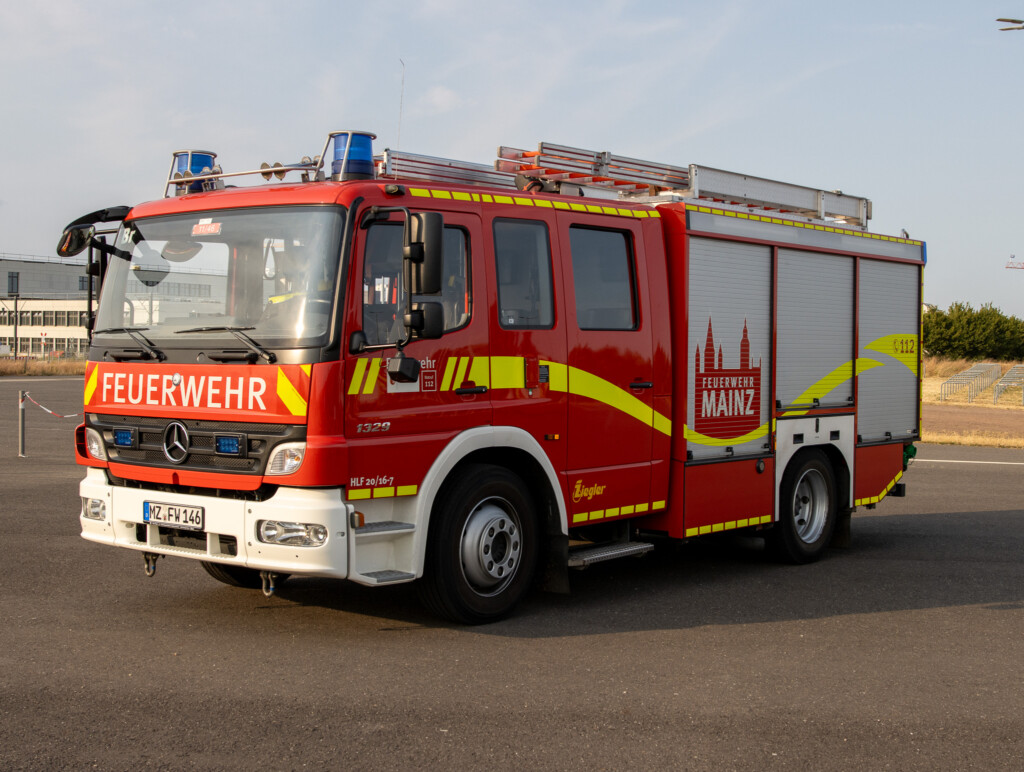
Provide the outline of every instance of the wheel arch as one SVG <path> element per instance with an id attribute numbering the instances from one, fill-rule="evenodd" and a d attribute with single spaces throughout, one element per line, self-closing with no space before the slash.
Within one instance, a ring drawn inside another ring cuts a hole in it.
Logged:
<path id="1" fill-rule="evenodd" d="M 422 576 L 427 545 L 436 505 L 446 488 L 457 476 L 460 470 L 475 464 L 490 464 L 508 469 L 522 479 L 533 497 L 543 521 L 539 524 L 545 537 L 564 536 L 568 534 L 566 505 L 556 471 L 540 445 L 529 433 L 519 427 L 479 427 L 462 432 L 448 444 L 429 469 L 422 485 L 417 515 L 417 527 L 414 545 L 417 577 Z"/>

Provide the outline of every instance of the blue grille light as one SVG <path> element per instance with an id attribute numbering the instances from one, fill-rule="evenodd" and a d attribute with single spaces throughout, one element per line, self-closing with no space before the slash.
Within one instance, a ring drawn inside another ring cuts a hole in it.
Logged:
<path id="1" fill-rule="evenodd" d="M 238 455 L 240 451 L 240 438 L 232 436 L 218 436 L 215 438 L 216 448 L 216 452 L 221 454 Z"/>
<path id="2" fill-rule="evenodd" d="M 133 432 L 129 429 L 116 429 L 113 431 L 114 445 L 118 447 L 124 447 L 129 448 L 133 446 Z"/>
<path id="3" fill-rule="evenodd" d="M 332 180 L 373 179 L 374 175 L 372 140 L 376 139 L 376 135 L 370 132 L 360 131 L 341 131 L 330 133 L 334 146 L 334 159 L 332 165 Z"/>
<path id="4" fill-rule="evenodd" d="M 215 165 L 216 154 L 210 151 L 192 150 L 174 151 L 175 165 L 175 172 L 183 175 L 187 171 L 196 176 L 203 174 L 205 169 L 207 174 Z M 188 187 L 188 192 L 200 192 L 202 188 L 202 182 L 192 182 Z"/>

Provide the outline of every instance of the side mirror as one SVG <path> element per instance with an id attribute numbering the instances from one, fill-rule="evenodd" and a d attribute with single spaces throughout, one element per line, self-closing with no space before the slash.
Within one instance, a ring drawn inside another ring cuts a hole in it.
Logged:
<path id="1" fill-rule="evenodd" d="M 410 272 L 411 280 L 410 295 L 427 295 L 438 294 L 441 290 L 441 282 L 443 251 L 443 216 L 436 212 L 422 212 L 411 215 L 407 221 L 406 242 L 403 246 L 403 257 L 412 263 Z"/>
<path id="2" fill-rule="evenodd" d="M 430 302 L 424 303 L 413 303 L 410 312 L 405 318 L 405 325 L 411 330 L 413 339 L 438 339 L 443 336 L 444 328 L 444 309 L 442 303 Z"/>
<path id="3" fill-rule="evenodd" d="M 59 256 L 66 257 L 78 255 L 88 247 L 96 232 L 95 226 L 90 224 L 68 226 L 63 232 L 56 250 Z"/>

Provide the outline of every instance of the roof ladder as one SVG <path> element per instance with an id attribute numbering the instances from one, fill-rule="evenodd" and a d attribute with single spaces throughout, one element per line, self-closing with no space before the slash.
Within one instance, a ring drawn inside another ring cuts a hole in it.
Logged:
<path id="1" fill-rule="evenodd" d="M 495 169 L 532 178 L 614 190 L 621 196 L 674 194 L 683 198 L 704 199 L 752 208 L 762 208 L 814 219 L 838 221 L 865 229 L 871 216 L 871 203 L 868 199 L 844 194 L 840 191 L 827 191 L 693 164 L 683 167 L 548 143 L 540 143 L 536 152 L 499 146 Z"/>

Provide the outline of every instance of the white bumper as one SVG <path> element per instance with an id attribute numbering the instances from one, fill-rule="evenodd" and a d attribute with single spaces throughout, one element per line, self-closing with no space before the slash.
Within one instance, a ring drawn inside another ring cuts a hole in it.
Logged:
<path id="1" fill-rule="evenodd" d="M 339 489 L 320 490 L 280 488 L 271 499 L 258 503 L 218 497 L 160 493 L 108 485 L 103 470 L 90 468 L 79 487 L 82 499 L 95 499 L 105 502 L 104 519 L 93 519 L 81 514 L 82 537 L 90 541 L 157 554 L 178 556 L 281 573 L 349 578 L 349 526 L 352 507 L 344 502 Z M 267 544 L 257 540 L 256 529 L 259 520 L 271 520 L 320 524 L 327 528 L 328 538 L 321 547 L 301 547 Z M 144 523 L 143 506 L 146 500 L 205 509 L 205 532 L 167 534 L 166 530 Z"/>

